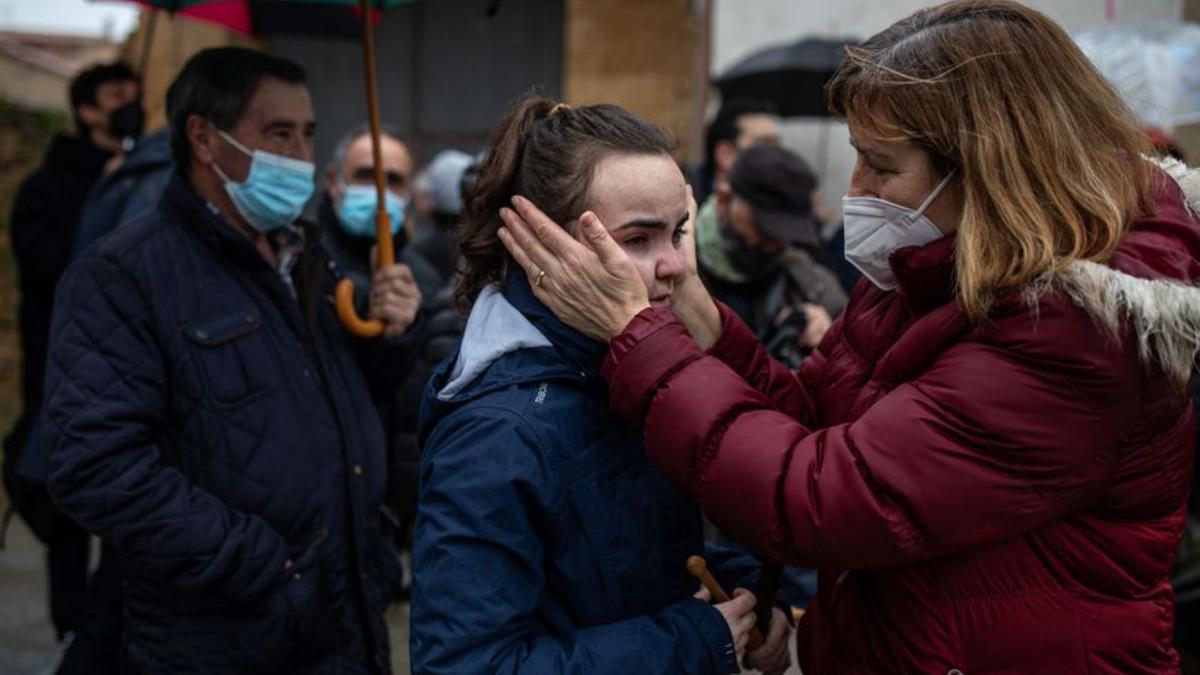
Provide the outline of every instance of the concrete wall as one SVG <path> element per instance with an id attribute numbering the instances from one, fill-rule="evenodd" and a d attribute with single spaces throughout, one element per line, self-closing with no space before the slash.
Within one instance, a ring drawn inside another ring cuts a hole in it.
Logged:
<path id="1" fill-rule="evenodd" d="M 136 69 L 140 67 L 147 44 L 148 34 L 150 39 L 146 71 L 143 75 L 144 100 L 147 111 L 147 129 L 155 129 L 165 124 L 165 97 L 167 89 L 182 67 L 195 53 L 210 47 L 234 46 L 255 47 L 257 42 L 212 24 L 185 18 L 173 18 L 164 11 L 156 10 L 158 18 L 152 18 L 151 12 L 143 11 L 136 29 L 129 35 L 121 49 L 121 59 Z"/>
<path id="2" fill-rule="evenodd" d="M 866 38 L 916 10 L 935 3 L 928 0 L 841 0 L 834 2 L 819 0 L 715 0 L 712 70 L 716 75 L 738 60 L 764 46 L 809 36 Z M 840 213 L 840 197 L 845 191 L 854 159 L 844 125 L 821 120 L 790 120 L 785 126 L 785 143 L 805 156 L 824 179 L 826 200 L 830 208 Z M 1102 0 L 1029 0 L 1026 4 L 1043 11 L 1071 32 L 1103 24 L 1106 20 L 1106 2 Z M 1184 0 L 1112 0 L 1118 21 L 1140 19 L 1180 19 L 1183 15 Z M 1192 6 L 1196 0 L 1186 0 Z"/>
<path id="3" fill-rule="evenodd" d="M 563 2 L 559 0 L 503 0 L 495 17 L 486 15 L 487 3 L 476 0 L 441 0 L 408 4 L 384 12 L 375 29 L 376 58 L 382 121 L 398 129 L 420 162 L 428 161 L 435 152 L 451 146 L 473 152 L 482 148 L 512 101 L 533 91 L 556 98 L 561 96 L 563 64 Z M 341 135 L 367 121 L 361 47 L 358 39 L 340 40 L 282 36 L 268 39 L 267 51 L 298 61 L 307 69 L 318 120 L 316 144 L 318 162 L 327 161 Z"/>

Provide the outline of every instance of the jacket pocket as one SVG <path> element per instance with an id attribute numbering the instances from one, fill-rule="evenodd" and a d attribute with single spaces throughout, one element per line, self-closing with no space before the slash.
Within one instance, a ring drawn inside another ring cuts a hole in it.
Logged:
<path id="1" fill-rule="evenodd" d="M 201 377 L 202 397 L 224 407 L 237 407 L 266 393 L 273 380 L 273 361 L 261 333 L 261 319 L 257 310 L 243 309 L 195 322 L 184 327 L 181 332 L 193 346 L 192 353 Z"/>

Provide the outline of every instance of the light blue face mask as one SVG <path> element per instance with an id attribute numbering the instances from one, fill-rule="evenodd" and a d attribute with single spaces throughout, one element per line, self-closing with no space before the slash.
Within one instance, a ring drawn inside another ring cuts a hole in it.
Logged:
<path id="1" fill-rule="evenodd" d="M 211 165 L 224 184 L 226 190 L 238 211 L 256 230 L 265 233 L 277 230 L 294 222 L 300 215 L 314 188 L 315 167 L 313 163 L 294 159 L 259 150 L 250 150 L 224 131 L 216 130 L 220 136 L 238 150 L 251 157 L 250 169 L 245 180 L 241 182 L 232 181 L 215 163 Z"/>
<path id="2" fill-rule="evenodd" d="M 338 218 L 344 230 L 349 234 L 357 237 L 372 238 L 376 236 L 375 216 L 377 205 L 377 195 L 375 186 L 353 185 L 341 183 L 342 198 L 337 208 Z M 385 190 L 385 206 L 390 218 L 392 235 L 398 234 L 404 220 L 408 199 Z"/>

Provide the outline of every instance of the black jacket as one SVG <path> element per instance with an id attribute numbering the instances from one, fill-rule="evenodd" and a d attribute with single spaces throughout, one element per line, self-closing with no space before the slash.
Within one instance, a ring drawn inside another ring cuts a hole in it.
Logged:
<path id="1" fill-rule="evenodd" d="M 383 379 L 394 370 L 383 343 L 360 344 L 336 321 L 331 298 L 336 272 L 317 246 L 305 252 L 292 275 L 302 296 L 316 298 L 315 317 L 307 317 L 276 271 L 263 260 L 251 242 L 210 209 L 181 176 L 173 176 L 157 209 L 128 223 L 87 250 L 69 269 L 59 287 L 47 376 L 46 438 L 50 451 L 50 491 L 65 511 L 123 555 L 125 599 L 124 664 L 135 673 L 362 673 L 388 670 L 387 636 L 383 613 L 398 572 L 392 521 L 382 507 L 387 478 L 384 439 L 360 359 L 361 349 L 375 349 L 370 374 Z"/>
<path id="2" fill-rule="evenodd" d="M 394 239 L 398 262 L 409 266 L 422 293 L 422 306 L 417 320 L 405 336 L 403 344 L 408 354 L 410 370 L 398 388 L 376 392 L 376 405 L 385 430 L 389 451 L 389 474 L 388 503 L 406 529 L 412 523 L 416 513 L 419 466 L 417 435 L 418 414 L 426 382 L 435 366 L 456 346 L 466 321 L 449 306 L 453 282 L 443 278 L 434 265 L 407 242 L 403 232 Z M 346 277 L 355 281 L 355 300 L 361 314 L 365 312 L 370 285 L 370 251 L 375 239 L 349 236 L 340 226 L 328 196 L 323 194 L 317 211 L 322 233 L 322 241 Z"/>
<path id="3" fill-rule="evenodd" d="M 18 269 L 20 289 L 19 325 L 22 345 L 22 391 L 24 410 L 29 411 L 40 405 L 47 343 L 55 287 L 70 258 L 82 207 L 92 186 L 100 178 L 104 165 L 113 155 L 76 136 L 58 135 L 53 139 L 43 164 L 24 180 L 16 195 L 10 226 L 11 241 Z"/>

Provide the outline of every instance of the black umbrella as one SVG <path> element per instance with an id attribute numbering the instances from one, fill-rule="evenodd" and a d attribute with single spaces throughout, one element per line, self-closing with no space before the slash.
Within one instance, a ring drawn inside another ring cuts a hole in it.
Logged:
<path id="1" fill-rule="evenodd" d="M 859 43 L 853 39 L 831 39 L 805 38 L 793 43 L 769 47 L 754 53 L 729 68 L 714 81 L 725 102 L 740 98 L 751 98 L 772 102 L 783 117 L 816 116 L 828 116 L 824 87 L 845 58 L 845 47 Z"/>

